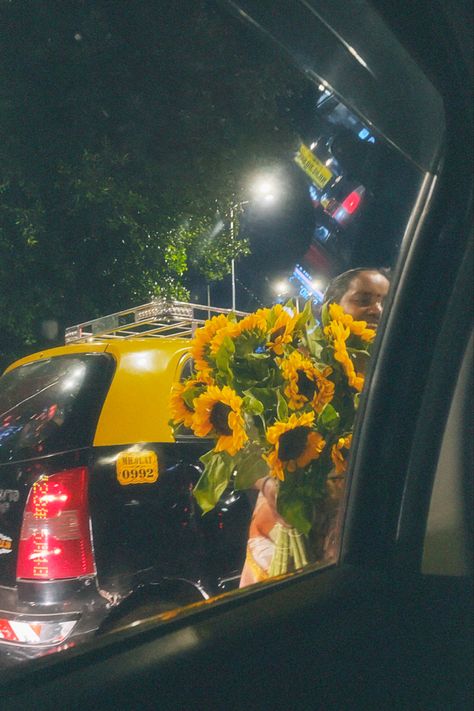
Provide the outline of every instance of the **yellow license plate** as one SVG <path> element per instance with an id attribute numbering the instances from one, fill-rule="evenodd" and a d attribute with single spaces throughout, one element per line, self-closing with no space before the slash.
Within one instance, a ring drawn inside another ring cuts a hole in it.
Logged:
<path id="1" fill-rule="evenodd" d="M 309 148 L 305 144 L 301 144 L 294 160 L 299 166 L 311 179 L 315 185 L 321 189 L 330 181 L 333 176 L 333 174 L 322 162 L 317 159 Z"/>
<path id="2" fill-rule="evenodd" d="M 157 481 L 159 474 L 157 455 L 154 451 L 148 451 L 134 452 L 126 451 L 119 453 L 116 464 L 116 473 L 118 482 L 122 485 L 139 484 L 151 484 Z"/>

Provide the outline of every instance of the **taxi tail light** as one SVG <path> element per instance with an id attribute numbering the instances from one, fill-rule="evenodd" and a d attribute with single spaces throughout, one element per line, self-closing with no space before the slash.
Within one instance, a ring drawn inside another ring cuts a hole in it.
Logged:
<path id="1" fill-rule="evenodd" d="M 359 208 L 363 199 L 365 194 L 365 187 L 361 185 L 347 195 L 339 207 L 335 209 L 332 216 L 339 224 L 343 226 L 349 222 Z"/>
<path id="2" fill-rule="evenodd" d="M 88 493 L 88 470 L 83 466 L 40 478 L 32 487 L 29 493 L 24 513 L 17 560 L 17 579 L 42 580 L 54 580 L 85 576 L 95 574 L 95 566 L 89 520 Z"/>
<path id="3" fill-rule="evenodd" d="M 360 204 L 362 197 L 361 192 L 360 194 L 360 188 L 351 192 L 344 200 L 341 205 L 349 214 L 353 214 L 358 208 Z"/>

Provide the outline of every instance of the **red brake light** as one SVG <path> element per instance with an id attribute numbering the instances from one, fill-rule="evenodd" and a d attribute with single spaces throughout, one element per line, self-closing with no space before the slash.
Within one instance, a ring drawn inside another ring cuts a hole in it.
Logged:
<path id="1" fill-rule="evenodd" d="M 365 195 L 365 187 L 361 185 L 347 195 L 343 202 L 331 213 L 334 220 L 344 227 L 348 224 L 359 207 Z"/>
<path id="2" fill-rule="evenodd" d="M 360 204 L 362 197 L 360 193 L 356 190 L 348 195 L 344 200 L 340 206 L 345 209 L 349 214 L 353 214 L 358 208 Z"/>
<path id="3" fill-rule="evenodd" d="M 61 579 L 95 574 L 95 567 L 89 523 L 88 496 L 88 472 L 86 467 L 79 467 L 39 479 L 30 490 L 24 513 L 17 563 L 17 578 L 39 580 Z"/>

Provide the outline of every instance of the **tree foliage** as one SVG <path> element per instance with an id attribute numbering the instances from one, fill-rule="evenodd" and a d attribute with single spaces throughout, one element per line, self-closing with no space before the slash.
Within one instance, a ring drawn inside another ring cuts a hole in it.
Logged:
<path id="1" fill-rule="evenodd" d="M 229 272 L 230 259 L 247 250 L 246 244 L 229 241 L 227 210 L 252 170 L 271 161 L 288 147 L 291 138 L 278 102 L 293 92 L 293 75 L 284 63 L 275 67 L 275 57 L 250 42 L 247 32 L 211 3 L 200 0 L 159 3 L 149 0 L 134 0 L 124 3 L 101 0 L 44 0 L 40 3 L 1 0 L 0 157 L 0 332 L 9 358 L 38 345 L 38 326 L 43 318 L 55 317 L 61 324 L 78 322 L 139 303 L 158 293 L 186 298 L 190 272 L 212 282 Z"/>

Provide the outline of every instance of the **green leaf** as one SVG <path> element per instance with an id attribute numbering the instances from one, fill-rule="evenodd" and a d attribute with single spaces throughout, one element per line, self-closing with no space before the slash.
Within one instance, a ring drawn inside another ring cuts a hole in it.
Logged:
<path id="1" fill-rule="evenodd" d="M 256 361 L 269 360 L 272 356 L 268 353 L 249 353 L 243 356 L 243 357 L 249 361 L 256 360 Z"/>
<path id="2" fill-rule="evenodd" d="M 256 349 L 264 345 L 265 341 L 259 333 L 258 335 L 252 332 L 241 333 L 236 342 L 236 353 L 239 357 L 258 356 L 259 354 L 255 353 Z M 266 353 L 262 353 L 263 357 L 268 357 Z"/>
<path id="3" fill-rule="evenodd" d="M 194 409 L 193 401 L 203 393 L 208 387 L 204 384 L 192 387 L 186 390 L 182 395 L 183 400 L 189 408 Z"/>
<path id="4" fill-rule="evenodd" d="M 250 414 L 257 415 L 261 415 L 264 411 L 264 406 L 262 402 L 255 397 L 253 395 L 249 389 L 243 392 L 245 396 L 243 402 L 243 406 L 244 410 Z"/>
<path id="5" fill-rule="evenodd" d="M 272 362 L 268 354 L 249 354 L 239 359 L 234 361 L 235 367 L 234 369 L 237 374 L 238 371 L 239 377 L 246 377 L 257 383 L 263 383 L 269 378 Z"/>
<path id="6" fill-rule="evenodd" d="M 310 325 L 312 321 L 314 326 L 314 318 L 312 312 L 311 301 L 307 301 L 303 310 L 298 317 L 295 326 L 295 330 L 299 330 L 303 328 L 306 324 Z"/>
<path id="7" fill-rule="evenodd" d="M 262 458 L 262 449 L 260 445 L 256 444 L 251 444 L 239 453 L 235 459 L 236 476 L 235 477 L 235 488 L 240 490 L 251 488 L 257 480 L 269 474 L 269 469 L 267 463 Z"/>
<path id="8" fill-rule="evenodd" d="M 335 429 L 338 425 L 340 421 L 340 415 L 330 403 L 327 403 L 319 415 L 317 422 L 317 426 L 325 429 L 330 431 Z"/>
<path id="9" fill-rule="evenodd" d="M 277 508 L 279 513 L 286 522 L 291 525 L 303 534 L 307 535 L 311 529 L 313 524 L 312 517 L 312 508 L 311 501 L 306 497 L 301 495 L 301 492 L 297 488 L 286 489 L 284 483 L 280 487 L 277 502 Z"/>
<path id="10" fill-rule="evenodd" d="M 230 362 L 235 350 L 235 346 L 233 340 L 227 336 L 223 340 L 223 341 L 216 355 L 216 363 L 218 370 L 229 378 L 229 383 L 233 383 L 233 375 L 230 366 Z"/>
<path id="11" fill-rule="evenodd" d="M 324 335 L 322 330 L 320 327 L 316 327 L 313 319 L 313 325 L 307 325 L 305 331 L 305 338 L 306 344 L 312 356 L 318 360 L 321 356 L 324 346 L 326 343 Z"/>
<path id="12" fill-rule="evenodd" d="M 244 394 L 250 394 L 262 402 L 265 410 L 270 410 L 276 406 L 277 400 L 277 388 L 265 387 L 260 387 L 256 386 L 246 390 Z"/>
<path id="13" fill-rule="evenodd" d="M 286 421 L 288 418 L 288 406 L 286 401 L 278 388 L 277 390 L 277 416 L 280 421 Z"/>
<path id="14" fill-rule="evenodd" d="M 323 327 L 327 326 L 330 322 L 330 318 L 329 313 L 328 304 L 327 302 L 323 304 L 321 311 L 321 320 Z"/>
<path id="15" fill-rule="evenodd" d="M 204 466 L 204 470 L 193 491 L 193 494 L 204 514 L 213 509 L 219 500 L 228 485 L 232 473 L 234 468 L 234 460 L 225 452 L 216 452 L 212 450 L 201 457 Z"/>

